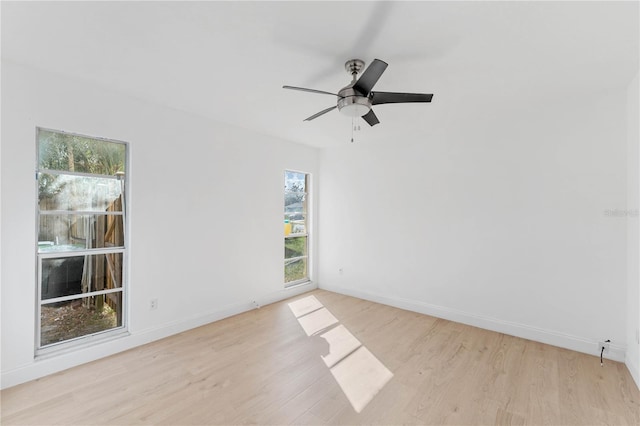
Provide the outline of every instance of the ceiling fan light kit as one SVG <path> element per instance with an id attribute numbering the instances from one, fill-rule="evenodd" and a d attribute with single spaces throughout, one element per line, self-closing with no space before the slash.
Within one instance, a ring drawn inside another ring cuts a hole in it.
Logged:
<path id="1" fill-rule="evenodd" d="M 344 89 L 339 92 L 343 97 L 338 100 L 337 106 L 339 111 L 344 114 L 351 117 L 361 117 L 370 112 L 372 106 L 370 99 L 359 95 L 352 89 Z"/>
<path id="2" fill-rule="evenodd" d="M 358 79 L 358 75 L 365 65 L 364 61 L 356 58 L 345 62 L 345 70 L 352 75 L 352 82 L 343 88 L 336 94 L 324 91 L 292 86 L 282 86 L 286 89 L 296 90 L 337 96 L 337 105 L 328 108 L 309 117 L 303 121 L 310 121 L 337 108 L 343 114 L 350 117 L 361 117 L 372 127 L 380 122 L 372 109 L 373 105 L 388 103 L 416 103 L 431 102 L 433 95 L 428 94 L 386 92 L 373 92 L 372 89 L 387 67 L 387 63 L 376 58 Z"/>

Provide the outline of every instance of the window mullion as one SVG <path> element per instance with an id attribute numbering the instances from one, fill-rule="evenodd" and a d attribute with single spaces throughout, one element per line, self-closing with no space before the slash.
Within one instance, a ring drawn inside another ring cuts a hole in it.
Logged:
<path id="1" fill-rule="evenodd" d="M 92 297 L 100 295 L 122 292 L 123 290 L 121 286 L 116 288 L 96 291 L 71 295 L 48 299 L 44 299 L 40 301 L 40 305 L 44 305 L 80 299 L 88 297 Z"/>
<path id="2" fill-rule="evenodd" d="M 124 216 L 124 211 L 111 211 L 89 210 L 79 210 L 75 211 L 71 210 L 39 210 L 39 214 L 44 216 L 51 215 L 94 215 L 117 216 Z"/>
<path id="3" fill-rule="evenodd" d="M 86 177 L 108 179 L 121 180 L 121 177 L 118 175 L 112 175 L 82 172 L 71 171 L 65 170 L 57 170 L 53 169 L 39 168 L 38 171 L 39 174 L 47 174 L 60 176 L 65 175 L 81 177 Z"/>
<path id="4" fill-rule="evenodd" d="M 54 252 L 44 252 L 38 253 L 38 256 L 43 259 L 54 258 L 61 258 L 83 256 L 89 255 L 112 254 L 125 253 L 125 247 L 123 247 L 105 248 L 85 249 L 69 251 Z"/>

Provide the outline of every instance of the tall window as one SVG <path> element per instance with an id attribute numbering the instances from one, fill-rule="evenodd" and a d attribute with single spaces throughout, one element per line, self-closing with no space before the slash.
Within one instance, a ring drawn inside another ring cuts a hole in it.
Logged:
<path id="1" fill-rule="evenodd" d="M 125 188 L 127 145 L 123 143 L 42 129 L 37 130 L 38 153 L 37 170 L 38 196 L 38 239 L 37 243 L 38 321 L 36 346 L 39 350 L 119 332 L 125 328 L 124 305 L 126 299 L 124 281 L 126 221 Z"/>
<path id="2" fill-rule="evenodd" d="M 284 267 L 285 285 L 288 286 L 304 282 L 309 280 L 308 267 L 309 236 L 308 231 L 308 199 L 309 175 L 301 172 L 286 171 L 284 189 L 284 247 Z"/>

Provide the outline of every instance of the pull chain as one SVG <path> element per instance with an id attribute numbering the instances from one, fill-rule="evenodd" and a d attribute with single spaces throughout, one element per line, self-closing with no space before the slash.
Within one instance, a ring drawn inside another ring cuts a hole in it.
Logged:
<path id="1" fill-rule="evenodd" d="M 353 116 L 352 118 L 351 135 L 351 143 L 355 142 L 354 141 L 354 130 L 355 126 L 354 122 L 355 118 Z"/>
<path id="2" fill-rule="evenodd" d="M 354 131 L 359 131 L 361 130 L 360 125 L 359 123 L 356 124 L 357 117 L 352 117 L 351 137 L 351 141 L 353 144 L 354 140 Z"/>

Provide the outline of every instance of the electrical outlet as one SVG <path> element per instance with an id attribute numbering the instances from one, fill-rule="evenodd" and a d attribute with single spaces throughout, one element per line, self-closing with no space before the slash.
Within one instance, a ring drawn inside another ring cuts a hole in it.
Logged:
<path id="1" fill-rule="evenodd" d="M 158 299 L 156 298 L 150 300 L 150 310 L 156 310 L 158 307 Z"/>
<path id="2" fill-rule="evenodd" d="M 599 342 L 598 343 L 598 353 L 600 353 L 601 352 L 603 347 L 604 347 L 604 352 L 605 354 L 609 352 L 610 346 L 610 342 L 606 341 L 601 341 Z"/>

